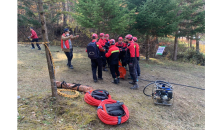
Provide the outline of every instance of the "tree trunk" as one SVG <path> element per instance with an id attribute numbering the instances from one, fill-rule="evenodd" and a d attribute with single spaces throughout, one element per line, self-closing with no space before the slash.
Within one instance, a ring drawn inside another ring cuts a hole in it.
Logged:
<path id="1" fill-rule="evenodd" d="M 190 38 L 190 48 L 192 48 L 192 40 L 194 39 Z"/>
<path id="2" fill-rule="evenodd" d="M 52 97 L 56 97 L 57 95 L 57 88 L 55 80 L 54 70 L 53 69 L 53 65 L 51 60 L 52 60 L 49 54 L 49 51 L 47 47 L 46 46 L 45 44 L 45 50 L 46 54 L 47 62 L 49 73 L 51 85 L 52 95 Z M 40 17 L 41 21 L 42 34 L 43 38 L 43 42 L 49 42 L 47 31 L 46 22 L 43 10 L 43 4 L 42 0 L 38 0 L 39 10 Z M 49 44 L 48 45 L 49 47 Z"/>
<path id="3" fill-rule="evenodd" d="M 196 35 L 196 52 L 199 53 L 200 53 L 199 44 L 199 39 L 200 41 L 199 35 Z"/>
<path id="4" fill-rule="evenodd" d="M 147 33 L 146 38 L 145 48 L 146 50 L 146 61 L 150 60 L 149 59 L 149 35 Z"/>
<path id="5" fill-rule="evenodd" d="M 177 60 L 177 56 L 178 46 L 178 36 L 177 38 L 178 30 L 175 35 L 174 47 L 173 58 L 172 60 L 175 61 Z"/>
<path id="6" fill-rule="evenodd" d="M 66 22 L 67 18 L 67 14 L 64 13 L 63 16 L 63 27 L 64 27 L 68 24 Z M 66 11 L 66 4 L 65 0 L 62 2 L 63 10 L 64 11 Z"/>

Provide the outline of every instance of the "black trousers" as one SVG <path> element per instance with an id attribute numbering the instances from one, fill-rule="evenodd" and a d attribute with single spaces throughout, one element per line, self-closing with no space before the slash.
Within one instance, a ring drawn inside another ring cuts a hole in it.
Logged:
<path id="1" fill-rule="evenodd" d="M 102 61 L 102 66 L 105 67 L 106 65 L 106 61 L 105 52 L 100 52 Z"/>
<path id="2" fill-rule="evenodd" d="M 31 42 L 36 42 L 38 42 L 38 38 L 34 39 L 33 38 Z M 39 45 L 39 44 L 36 43 L 36 44 L 39 50 L 40 49 L 41 49 Z M 32 43 L 31 44 L 33 49 L 34 48 L 35 48 L 34 44 Z"/>
<path id="3" fill-rule="evenodd" d="M 97 80 L 96 72 L 98 67 L 98 78 L 102 78 L 102 59 L 100 58 L 96 59 L 91 59 L 91 63 L 93 78 L 95 80 Z"/>
<path id="4" fill-rule="evenodd" d="M 110 66 L 110 70 L 113 78 L 115 78 L 119 76 L 120 76 L 120 74 L 118 68 L 118 64 L 111 64 Z M 116 76 L 116 74 L 117 74 L 117 75 Z"/>
<path id="5" fill-rule="evenodd" d="M 137 59 L 135 58 L 130 58 L 129 62 L 128 66 L 129 64 L 129 72 L 132 78 L 133 78 L 133 82 L 137 82 L 137 73 L 136 73 Z"/>
<path id="6" fill-rule="evenodd" d="M 126 66 L 126 64 L 125 53 L 121 52 L 120 51 L 119 58 L 119 62 L 121 59 L 122 65 L 122 66 Z"/>
<path id="7" fill-rule="evenodd" d="M 67 57 L 68 61 L 67 65 L 70 66 L 71 66 L 71 61 L 73 57 L 73 49 L 70 49 L 70 52 L 64 52 Z"/>

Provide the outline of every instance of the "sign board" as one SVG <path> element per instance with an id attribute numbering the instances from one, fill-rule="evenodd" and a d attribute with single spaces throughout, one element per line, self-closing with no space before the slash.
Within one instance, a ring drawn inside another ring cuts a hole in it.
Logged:
<path id="1" fill-rule="evenodd" d="M 165 48 L 165 46 L 159 46 L 157 51 L 156 55 L 162 55 Z"/>

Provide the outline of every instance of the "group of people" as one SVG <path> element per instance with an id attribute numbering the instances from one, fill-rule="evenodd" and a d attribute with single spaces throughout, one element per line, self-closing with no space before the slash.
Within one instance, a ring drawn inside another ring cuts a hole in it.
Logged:
<path id="1" fill-rule="evenodd" d="M 120 60 L 122 62 L 122 66 L 126 68 L 127 70 L 127 64 L 129 67 L 130 78 L 134 81 L 130 82 L 128 82 L 134 86 L 129 89 L 138 89 L 138 76 L 140 76 L 139 57 L 139 46 L 137 42 L 137 38 L 132 36 L 131 34 L 126 35 L 124 40 L 121 36 L 118 39 L 118 43 L 117 41 L 116 43 L 114 39 L 109 39 L 109 34 L 100 33 L 100 38 L 98 41 L 98 35 L 94 33 L 92 36 L 92 41 L 88 44 L 86 52 L 88 53 L 88 57 L 91 59 L 91 63 L 93 78 L 94 82 L 96 82 L 99 80 L 103 80 L 102 75 L 102 71 L 107 71 L 106 66 L 108 63 L 108 68 L 110 68 L 110 71 L 114 80 L 112 82 L 116 84 L 120 83 L 120 74 L 118 69 Z M 97 79 L 96 73 L 98 67 L 98 77 Z"/>
<path id="2" fill-rule="evenodd" d="M 128 82 L 134 86 L 130 88 L 132 89 L 138 89 L 138 76 L 140 76 L 139 55 L 139 46 L 137 42 L 137 38 L 132 36 L 131 34 L 126 35 L 124 40 L 121 36 L 118 39 L 118 43 L 117 41 L 116 43 L 114 39 L 109 39 L 109 34 L 99 33 L 100 38 L 98 40 L 98 35 L 94 33 L 92 36 L 92 40 L 88 45 L 86 51 L 88 55 L 88 56 L 91 60 L 91 65 L 93 77 L 94 82 L 97 82 L 99 80 L 103 80 L 102 75 L 102 71 L 108 71 L 106 66 L 108 65 L 108 69 L 109 68 L 112 75 L 113 80 L 112 82 L 117 85 L 120 81 L 119 65 L 119 61 L 121 61 L 123 68 L 124 66 L 127 71 L 127 66 L 128 64 L 130 77 L 129 77 L 134 81 Z M 73 69 L 73 64 L 72 66 L 71 61 L 73 57 L 73 51 L 72 40 L 79 37 L 79 35 L 74 36 L 69 34 L 70 33 L 69 29 L 65 28 L 63 33 L 61 37 L 61 47 L 65 54 L 68 60 L 67 65 L 70 69 Z M 32 42 L 38 42 L 38 37 L 35 31 L 31 28 L 30 27 L 31 34 Z M 41 50 L 40 46 L 37 43 L 38 50 Z M 35 49 L 34 44 L 32 44 L 32 49 Z M 97 70 L 98 68 L 98 79 L 96 74 Z"/>

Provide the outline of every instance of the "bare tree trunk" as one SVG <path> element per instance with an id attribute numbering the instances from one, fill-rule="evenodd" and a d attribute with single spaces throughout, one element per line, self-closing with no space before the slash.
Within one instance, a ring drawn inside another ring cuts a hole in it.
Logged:
<path id="1" fill-rule="evenodd" d="M 45 44 L 45 50 L 46 54 L 47 62 L 49 73 L 51 83 L 52 97 L 56 97 L 57 95 L 57 88 L 55 80 L 54 70 L 53 69 L 53 65 L 51 60 L 52 60 L 49 54 L 49 51 L 47 47 L 46 46 Z M 41 22 L 42 34 L 44 43 L 45 42 L 49 42 L 47 31 L 46 22 L 43 9 L 43 4 L 42 0 L 38 0 L 39 10 L 39 11 Z M 49 47 L 49 44 L 48 45 Z"/>
<path id="2" fill-rule="evenodd" d="M 200 52 L 199 45 L 199 39 L 200 41 L 199 35 L 196 35 L 196 52 L 199 53 Z"/>
<path id="3" fill-rule="evenodd" d="M 146 37 L 146 41 L 145 45 L 147 46 L 145 46 L 146 52 L 146 61 L 150 60 L 149 59 L 149 35 L 147 33 Z"/>
<path id="4" fill-rule="evenodd" d="M 63 26 L 65 27 L 67 25 L 66 20 L 67 20 L 67 16 L 64 12 L 63 17 Z M 62 4 L 63 8 L 63 11 L 66 11 L 66 2 L 67 1 L 63 0 Z"/>
<path id="5" fill-rule="evenodd" d="M 175 35 L 174 47 L 173 58 L 172 60 L 175 61 L 177 60 L 177 56 L 178 48 L 178 36 L 177 38 L 178 30 Z"/>
<path id="6" fill-rule="evenodd" d="M 194 39 L 190 38 L 190 48 L 192 48 L 192 40 Z"/>

